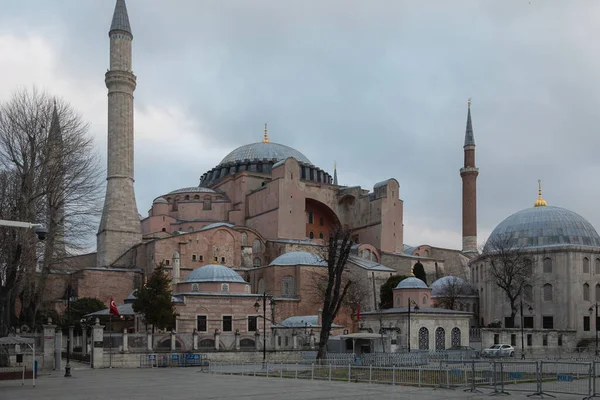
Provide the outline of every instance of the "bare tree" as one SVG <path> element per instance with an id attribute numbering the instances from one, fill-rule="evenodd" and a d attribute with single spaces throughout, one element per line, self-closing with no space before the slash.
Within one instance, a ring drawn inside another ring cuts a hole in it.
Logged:
<path id="1" fill-rule="evenodd" d="M 464 280 L 453 276 L 447 276 L 444 280 L 439 289 L 439 293 L 435 300 L 436 306 L 448 309 L 453 310 L 462 304 L 465 297 L 471 294 L 471 288 Z"/>
<path id="2" fill-rule="evenodd" d="M 509 304 L 511 312 L 510 319 L 510 326 L 514 326 L 515 317 L 518 311 L 518 301 L 523 292 L 525 286 L 531 282 L 533 277 L 533 268 L 530 256 L 522 247 L 518 245 L 517 240 L 510 235 L 498 236 L 488 239 L 484 246 L 479 260 L 486 264 L 487 277 L 489 281 L 503 291 Z"/>
<path id="3" fill-rule="evenodd" d="M 345 274 L 348 258 L 350 254 L 353 243 L 350 230 L 336 229 L 331 234 L 329 238 L 329 242 L 323 258 L 327 263 L 326 283 L 323 292 L 322 321 L 317 355 L 317 359 L 324 359 L 326 355 L 326 346 L 329 338 L 332 325 L 340 309 L 344 304 L 346 297 L 354 283 L 350 277 Z"/>
<path id="4" fill-rule="evenodd" d="M 16 92 L 11 99 L 0 106 L 0 219 L 45 223 L 48 230 L 47 239 L 39 244 L 33 231 L 9 228 L 0 228 L 0 304 L 0 335 L 7 330 L 14 312 L 16 297 L 21 301 L 21 320 L 33 326 L 37 312 L 42 302 L 45 284 L 51 266 L 64 261 L 67 256 L 78 253 L 91 243 L 89 236 L 96 224 L 100 209 L 102 171 L 87 125 L 76 112 L 65 102 L 33 89 Z"/>

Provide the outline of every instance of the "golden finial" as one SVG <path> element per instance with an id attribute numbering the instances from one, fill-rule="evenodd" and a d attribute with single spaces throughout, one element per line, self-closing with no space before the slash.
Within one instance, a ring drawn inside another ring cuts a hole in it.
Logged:
<path id="1" fill-rule="evenodd" d="M 469 98 L 468 101 L 468 108 L 470 111 L 471 102 L 471 98 Z"/>
<path id="2" fill-rule="evenodd" d="M 262 141 L 263 143 L 267 143 L 270 142 L 268 136 L 268 130 L 267 123 L 265 123 L 264 128 L 264 136 Z"/>
<path id="3" fill-rule="evenodd" d="M 541 180 L 538 179 L 538 199 L 535 201 L 534 206 L 535 207 L 542 207 L 547 206 L 547 202 L 542 198 L 542 193 Z"/>
<path id="4" fill-rule="evenodd" d="M 414 273 L 414 266 L 415 265 L 411 266 L 410 270 L 410 274 L 411 276 L 415 276 Z"/>

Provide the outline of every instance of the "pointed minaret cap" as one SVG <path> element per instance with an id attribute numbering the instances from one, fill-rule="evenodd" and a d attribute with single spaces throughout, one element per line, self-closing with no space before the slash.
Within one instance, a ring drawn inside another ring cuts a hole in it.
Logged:
<path id="1" fill-rule="evenodd" d="M 337 170 L 337 164 L 334 160 L 334 172 L 333 183 L 334 185 L 338 185 Z"/>
<path id="2" fill-rule="evenodd" d="M 125 0 L 117 0 L 113 16 L 111 27 L 109 33 L 116 30 L 126 32 L 132 34 L 128 16 Z"/>
<path id="3" fill-rule="evenodd" d="M 471 100 L 469 97 L 468 104 L 468 111 L 466 128 L 465 139 L 464 147 L 469 146 L 475 146 L 474 136 L 472 126 L 470 108 L 471 104 Z"/>

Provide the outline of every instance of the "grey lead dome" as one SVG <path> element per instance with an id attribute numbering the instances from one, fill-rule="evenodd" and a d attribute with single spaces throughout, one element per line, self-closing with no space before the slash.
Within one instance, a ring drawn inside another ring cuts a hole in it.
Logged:
<path id="1" fill-rule="evenodd" d="M 580 215 L 564 208 L 550 206 L 530 208 L 520 211 L 508 217 L 495 228 L 488 239 L 488 243 L 510 239 L 512 247 L 529 248 L 559 246 L 579 246 L 600 247 L 600 237 L 592 225 Z"/>
<path id="2" fill-rule="evenodd" d="M 222 265 L 210 264 L 193 270 L 187 277 L 184 282 L 225 282 L 246 283 L 242 277 L 236 272 L 230 268 Z"/>
<path id="3" fill-rule="evenodd" d="M 219 165 L 242 162 L 246 160 L 275 160 L 279 161 L 287 159 L 289 157 L 294 157 L 298 162 L 306 164 L 312 165 L 309 159 L 297 150 L 287 146 L 270 142 L 258 142 L 239 147 L 231 152 L 221 161 Z"/>

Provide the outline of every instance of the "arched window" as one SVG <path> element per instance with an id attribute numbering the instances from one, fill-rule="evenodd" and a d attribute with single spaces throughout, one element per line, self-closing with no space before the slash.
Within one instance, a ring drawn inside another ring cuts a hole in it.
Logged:
<path id="1" fill-rule="evenodd" d="M 253 243 L 253 253 L 260 253 L 261 251 L 261 244 L 259 240 L 257 238 Z"/>
<path id="2" fill-rule="evenodd" d="M 199 292 L 199 285 L 197 283 L 193 283 L 191 287 L 192 292 Z"/>
<path id="3" fill-rule="evenodd" d="M 461 346 L 461 332 L 459 328 L 458 327 L 454 327 L 451 331 L 451 344 L 453 347 L 456 346 Z"/>
<path id="4" fill-rule="evenodd" d="M 524 266 L 525 276 L 531 276 L 533 273 L 533 264 L 532 260 L 528 259 L 525 259 L 524 262 Z"/>
<path id="5" fill-rule="evenodd" d="M 261 259 L 257 257 L 253 259 L 253 266 L 256 267 L 260 267 L 261 265 Z"/>
<path id="6" fill-rule="evenodd" d="M 590 299 L 590 289 L 589 284 L 585 283 L 584 282 L 583 289 L 583 300 L 585 301 L 589 301 Z"/>
<path id="7" fill-rule="evenodd" d="M 241 245 L 243 246 L 247 246 L 247 233 L 245 232 L 243 232 L 241 236 Z"/>
<path id="8" fill-rule="evenodd" d="M 282 279 L 282 283 L 281 292 L 283 297 L 295 297 L 296 294 L 295 279 L 293 276 L 286 276 Z"/>
<path id="9" fill-rule="evenodd" d="M 583 273 L 585 273 L 589 274 L 590 272 L 590 263 L 588 258 L 586 257 L 584 257 L 583 262 Z"/>
<path id="10" fill-rule="evenodd" d="M 190 198 L 189 194 L 188 196 L 187 194 L 185 197 L 185 200 L 189 200 Z"/>
<path id="11" fill-rule="evenodd" d="M 543 287 L 543 300 L 546 301 L 552 301 L 553 299 L 553 288 L 551 284 L 545 284 Z"/>
<path id="12" fill-rule="evenodd" d="M 195 227 L 191 226 L 188 228 L 188 232 L 194 232 L 194 228 Z"/>
<path id="13" fill-rule="evenodd" d="M 310 231 L 309 233 L 309 237 L 310 239 L 314 239 L 314 235 L 313 231 Z"/>
<path id="14" fill-rule="evenodd" d="M 445 332 L 444 328 L 440 327 L 438 327 L 435 332 L 435 350 L 437 351 L 444 350 L 445 348 Z"/>
<path id="15" fill-rule="evenodd" d="M 324 226 L 324 221 L 323 217 L 320 217 L 319 221 L 319 225 L 322 226 Z"/>
<path id="16" fill-rule="evenodd" d="M 426 258 L 427 257 L 430 257 L 430 253 L 429 250 L 425 250 L 424 254 Z"/>
<path id="17" fill-rule="evenodd" d="M 600 284 L 597 284 L 595 287 L 595 300 L 596 302 L 600 302 Z"/>
<path id="18" fill-rule="evenodd" d="M 200 349 L 214 349 L 215 347 L 215 341 L 212 339 L 202 339 L 204 340 L 200 340 L 198 344 Z"/>
<path id="19" fill-rule="evenodd" d="M 552 259 L 550 258 L 545 258 L 543 261 L 543 272 L 546 273 L 552 273 L 552 268 L 553 270 L 552 263 Z"/>
<path id="20" fill-rule="evenodd" d="M 260 294 L 264 294 L 265 291 L 264 280 L 263 278 L 260 278 L 257 283 L 257 293 Z"/>
<path id="21" fill-rule="evenodd" d="M 427 300 L 428 300 L 427 296 L 423 296 L 422 302 L 424 306 L 425 305 L 427 304 Z"/>
<path id="22" fill-rule="evenodd" d="M 595 261 L 595 274 L 600 274 L 600 258 L 597 258 Z"/>
<path id="23" fill-rule="evenodd" d="M 525 285 L 523 290 L 525 302 L 526 301 L 530 302 L 533 301 L 533 287 L 530 285 Z"/>
<path id="24" fill-rule="evenodd" d="M 229 292 L 229 284 L 225 283 L 224 282 L 221 286 L 221 291 L 227 293 Z"/>
<path id="25" fill-rule="evenodd" d="M 321 231 L 321 233 L 319 233 L 319 239 L 324 239 L 324 235 Z"/>
<path id="26" fill-rule="evenodd" d="M 397 307 L 401 306 L 401 296 L 396 296 L 396 305 Z"/>
<path id="27" fill-rule="evenodd" d="M 422 326 L 419 330 L 418 336 L 419 344 L 419 350 L 429 350 L 429 332 L 427 328 Z"/>
<path id="28" fill-rule="evenodd" d="M 240 348 L 247 349 L 254 349 L 255 347 L 255 341 L 251 339 L 245 338 L 240 340 Z"/>
<path id="29" fill-rule="evenodd" d="M 205 196 L 203 202 L 203 210 L 210 210 L 212 209 L 211 198 L 210 196 Z"/>
<path id="30" fill-rule="evenodd" d="M 200 196 L 199 195 L 195 195 L 194 198 L 194 200 L 199 200 L 200 198 Z"/>

